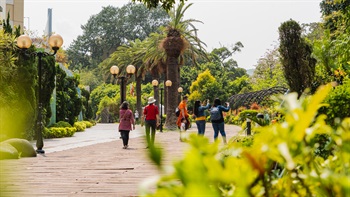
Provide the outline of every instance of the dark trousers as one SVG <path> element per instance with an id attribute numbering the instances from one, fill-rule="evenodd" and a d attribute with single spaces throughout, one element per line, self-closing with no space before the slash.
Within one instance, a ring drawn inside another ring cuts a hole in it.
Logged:
<path id="1" fill-rule="evenodd" d="M 121 136 L 123 141 L 123 145 L 125 146 L 128 145 L 129 137 L 129 135 L 130 131 L 128 130 L 120 130 Z"/>
<path id="2" fill-rule="evenodd" d="M 156 120 L 146 120 L 145 123 L 145 127 L 146 135 L 147 145 L 149 146 L 154 145 L 156 130 Z"/>

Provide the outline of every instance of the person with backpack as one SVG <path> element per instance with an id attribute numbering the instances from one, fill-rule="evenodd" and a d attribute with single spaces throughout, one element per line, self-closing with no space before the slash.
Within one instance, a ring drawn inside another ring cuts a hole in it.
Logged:
<path id="1" fill-rule="evenodd" d="M 224 124 L 224 120 L 222 112 L 228 112 L 230 109 L 229 103 L 228 102 L 224 103 L 226 104 L 226 107 L 222 105 L 221 106 L 221 102 L 219 98 L 216 98 L 212 107 L 210 110 L 210 117 L 212 124 L 212 125 L 214 132 L 214 140 L 217 140 L 218 135 L 220 131 L 220 133 L 223 139 L 224 144 L 226 144 L 226 136 Z"/>
<path id="2" fill-rule="evenodd" d="M 119 118 L 120 116 L 119 127 L 118 129 L 121 135 L 123 142 L 123 149 L 127 149 L 128 147 L 129 138 L 129 134 L 131 130 L 135 130 L 135 120 L 132 112 L 129 108 L 129 103 L 126 101 L 124 101 L 120 107 Z"/>
<path id="3" fill-rule="evenodd" d="M 205 134 L 206 118 L 205 114 L 205 110 L 209 109 L 211 106 L 209 103 L 209 99 L 205 100 L 207 101 L 203 101 L 202 104 L 199 100 L 195 101 L 194 108 L 194 115 L 197 127 L 198 133 L 198 135 L 203 135 Z"/>
<path id="4" fill-rule="evenodd" d="M 158 107 L 155 105 L 153 104 L 157 101 L 152 97 L 149 97 L 148 100 L 148 105 L 144 108 L 143 115 L 142 119 L 144 120 L 145 128 L 146 133 L 147 147 L 152 146 L 154 145 L 156 129 L 159 124 L 160 126 L 160 120 Z"/>

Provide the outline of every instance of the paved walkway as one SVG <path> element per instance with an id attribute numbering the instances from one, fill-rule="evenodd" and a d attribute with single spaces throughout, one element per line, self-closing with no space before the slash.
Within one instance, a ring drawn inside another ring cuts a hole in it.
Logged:
<path id="1" fill-rule="evenodd" d="M 160 173 L 148 158 L 143 128 L 138 125 L 135 131 L 131 131 L 131 138 L 129 141 L 129 149 L 122 149 L 122 142 L 119 138 L 119 134 L 116 130 L 118 124 L 98 124 L 84 132 L 79 132 L 70 138 L 48 139 L 44 141 L 44 149 L 46 154 L 31 158 L 23 158 L 16 160 L 0 160 L 0 196 L 12 197 L 53 196 L 139 196 L 140 185 Z M 156 143 L 159 143 L 164 150 L 165 154 L 165 164 L 170 165 L 173 161 L 180 157 L 189 144 L 179 142 L 179 133 L 175 131 L 170 131 L 161 133 L 157 132 L 156 137 Z M 226 125 L 226 132 L 228 138 L 236 135 L 240 128 L 232 125 Z M 210 124 L 207 124 L 206 135 L 213 142 L 213 132 Z M 196 133 L 196 127 L 194 123 L 188 133 Z"/>

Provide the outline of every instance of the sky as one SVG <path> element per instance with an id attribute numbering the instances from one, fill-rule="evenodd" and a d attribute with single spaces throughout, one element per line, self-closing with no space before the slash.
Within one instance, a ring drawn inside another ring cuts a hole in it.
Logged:
<path id="1" fill-rule="evenodd" d="M 301 24 L 321 21 L 320 5 L 321 0 L 188 0 L 187 3 L 194 3 L 185 13 L 185 19 L 196 19 L 204 23 L 193 23 L 199 29 L 198 36 L 207 46 L 209 53 L 213 48 L 233 46 L 236 42 L 240 41 L 244 46 L 241 51 L 234 54 L 232 58 L 236 60 L 239 67 L 247 69 L 253 69 L 257 63 L 259 58 L 263 57 L 266 52 L 278 45 L 278 27 L 284 22 L 292 19 Z M 78 35 L 82 35 L 81 25 L 86 24 L 90 16 L 98 14 L 103 8 L 109 5 L 120 7 L 131 1 L 125 0 L 24 0 L 24 26 L 38 35 L 42 35 L 46 26 L 48 9 L 52 7 L 52 31 L 61 35 L 64 40 L 63 48 L 67 49 L 71 43 Z"/>

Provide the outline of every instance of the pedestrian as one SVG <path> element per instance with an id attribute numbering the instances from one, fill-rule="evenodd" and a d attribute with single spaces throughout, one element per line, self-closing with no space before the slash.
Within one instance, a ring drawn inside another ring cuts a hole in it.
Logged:
<path id="1" fill-rule="evenodd" d="M 187 104 L 188 98 L 185 94 L 185 96 L 183 96 L 183 99 L 178 106 L 179 112 L 180 112 L 176 123 L 180 129 L 180 141 L 182 141 L 182 135 L 181 135 L 183 131 L 181 131 L 181 125 L 184 121 L 185 125 L 185 132 L 189 127 L 190 122 L 188 118 L 189 117 L 187 109 Z M 185 120 L 182 119 L 184 118 Z"/>
<path id="2" fill-rule="evenodd" d="M 138 111 L 136 109 L 134 115 L 136 122 L 137 123 L 138 123 L 139 115 Z"/>
<path id="3" fill-rule="evenodd" d="M 219 98 L 216 98 L 212 107 L 210 110 L 210 117 L 212 124 L 212 125 L 214 132 L 214 140 L 217 140 L 218 135 L 220 131 L 220 133 L 223 139 L 224 144 L 226 144 L 226 136 L 224 124 L 224 120 L 222 112 L 228 112 L 230 108 L 229 104 L 228 102 L 224 103 L 226 104 L 226 107 L 222 105 L 221 106 L 221 102 Z"/>
<path id="4" fill-rule="evenodd" d="M 123 142 L 123 149 L 127 149 L 128 147 L 129 138 L 129 134 L 131 130 L 135 130 L 135 120 L 132 112 L 129 108 L 129 103 L 126 101 L 124 101 L 120 107 L 119 115 L 120 119 L 119 126 L 119 131 L 121 135 Z"/>
<path id="5" fill-rule="evenodd" d="M 156 101 L 153 97 L 149 97 L 148 100 L 148 105 L 144 108 L 143 115 L 142 119 L 144 119 L 146 136 L 147 144 L 147 148 L 154 145 L 156 130 L 157 126 L 161 124 L 160 123 L 159 111 L 158 107 L 154 104 Z"/>
<path id="6" fill-rule="evenodd" d="M 196 124 L 197 125 L 198 135 L 203 135 L 205 134 L 206 118 L 205 114 L 205 110 L 209 109 L 211 106 L 208 98 L 206 101 L 203 101 L 202 104 L 199 100 L 195 101 L 194 108 L 194 112 Z"/>
<path id="7" fill-rule="evenodd" d="M 180 132 L 180 141 L 182 142 L 186 140 L 186 138 L 185 133 L 187 129 L 186 128 L 186 119 L 184 118 L 181 119 L 182 123 L 181 121 Z"/>

